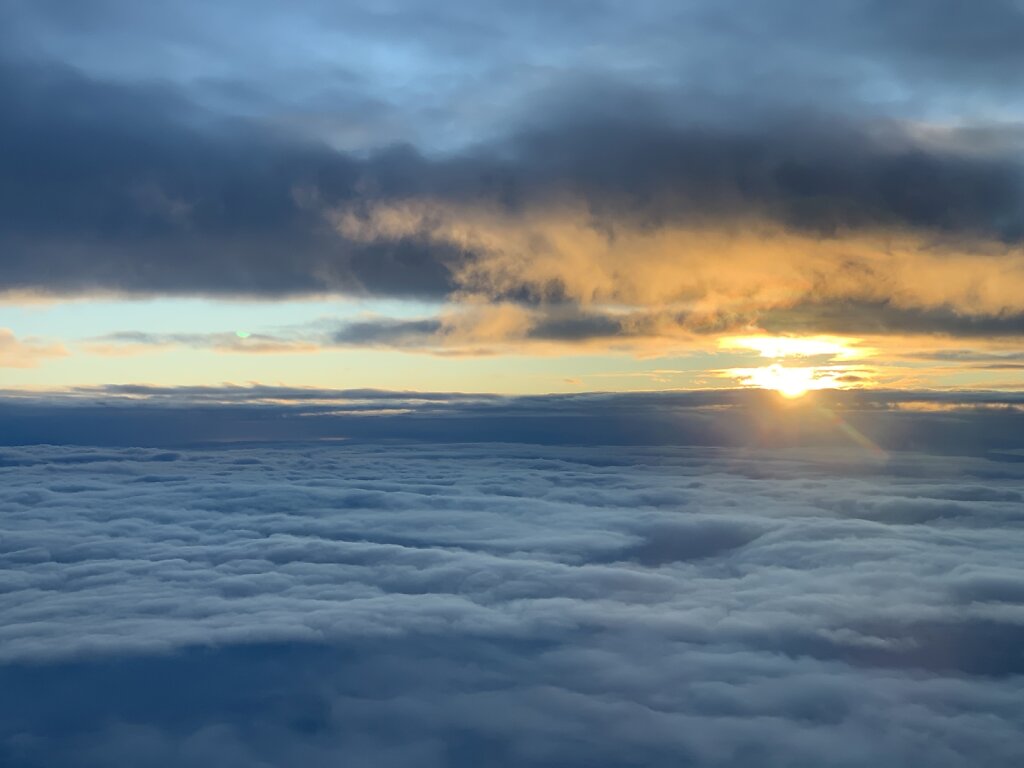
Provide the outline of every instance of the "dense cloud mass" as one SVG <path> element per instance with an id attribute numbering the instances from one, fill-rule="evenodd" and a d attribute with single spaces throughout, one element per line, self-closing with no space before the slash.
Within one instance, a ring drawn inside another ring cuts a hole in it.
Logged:
<path id="1" fill-rule="evenodd" d="M 570 446 L 334 443 L 174 450 L 43 446 L 8 447 L 0 453 L 0 505 L 6 525 L 0 544 L 0 761 L 9 766 L 456 766 L 485 765 L 900 766 L 1014 766 L 1024 759 L 1021 566 L 1024 472 L 1012 453 L 954 457 L 902 452 L 882 459 L 854 445 L 841 450 Z"/>
<path id="2" fill-rule="evenodd" d="M 748 324 L 781 309 L 811 316 L 822 304 L 850 306 L 838 322 L 862 332 L 874 307 L 884 307 L 896 333 L 958 331 L 945 317 L 997 324 L 1024 314 L 1024 185 L 1022 116 L 1006 106 L 1024 15 L 1015 2 L 776 2 L 642 3 L 634 7 L 531 4 L 517 9 L 450 2 L 423 6 L 301 3 L 284 15 L 270 5 L 244 9 L 244 25 L 197 2 L 137 13 L 116 4 L 11 3 L 2 11 L 8 54 L 0 62 L 0 172 L 0 290 L 17 294 L 360 295 L 592 306 L 600 337 L 637 337 Z M 503 336 L 531 340 L 557 321 L 543 313 Z M 606 309 L 621 306 L 664 313 L 645 323 L 622 323 Z M 345 336 L 366 339 L 367 329 L 355 328 Z"/>
<path id="3" fill-rule="evenodd" d="M 443 296 L 457 289 L 489 296 L 615 301 L 644 306 L 754 293 L 753 310 L 837 297 L 987 313 L 1021 309 L 1009 292 L 1017 290 L 1016 276 L 1003 291 L 994 277 L 1019 273 L 1024 189 L 1017 153 L 975 157 L 953 148 L 928 148 L 896 128 L 874 138 L 865 126 L 792 118 L 781 124 L 743 115 L 744 126 L 689 126 L 655 113 L 624 119 L 600 115 L 556 125 L 461 157 L 432 161 L 411 150 L 385 150 L 362 159 L 248 125 L 214 126 L 164 88 L 99 84 L 62 70 L 8 69 L 0 79 L 8 105 L 0 130 L 6 146 L 0 225 L 4 246 L 4 290 L 51 292 L 108 291 L 269 295 L 335 292 Z M 944 281 L 949 269 L 980 271 L 958 294 Z M 936 271 L 935 284 L 915 291 L 907 273 L 922 266 Z M 795 295 L 777 297 L 784 282 Z"/>

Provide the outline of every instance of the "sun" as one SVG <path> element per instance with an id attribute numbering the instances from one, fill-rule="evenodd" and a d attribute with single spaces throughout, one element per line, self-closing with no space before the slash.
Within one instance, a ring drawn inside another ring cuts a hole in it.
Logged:
<path id="1" fill-rule="evenodd" d="M 848 362 L 874 356 L 878 350 L 861 345 L 861 339 L 831 336 L 796 337 L 759 334 L 747 336 L 726 337 L 719 340 L 719 347 L 724 350 L 749 350 L 757 353 L 758 357 L 774 359 L 772 363 L 763 366 L 725 369 L 719 373 L 734 379 L 742 386 L 773 390 L 788 399 L 798 399 L 813 390 L 828 389 L 846 389 L 870 382 L 873 375 L 869 367 L 863 365 L 851 366 Z"/>
<path id="2" fill-rule="evenodd" d="M 796 367 L 788 367 L 776 363 L 771 365 L 757 368 L 731 369 L 728 373 L 739 380 L 742 385 L 775 391 L 787 399 L 796 399 L 802 397 L 809 391 L 834 386 L 834 372 L 812 366 Z"/>
<path id="3" fill-rule="evenodd" d="M 755 369 L 751 376 L 751 383 L 762 388 L 774 390 L 787 399 L 795 399 L 803 396 L 811 389 L 815 387 L 814 367 L 787 368 L 778 363 L 763 368 Z"/>

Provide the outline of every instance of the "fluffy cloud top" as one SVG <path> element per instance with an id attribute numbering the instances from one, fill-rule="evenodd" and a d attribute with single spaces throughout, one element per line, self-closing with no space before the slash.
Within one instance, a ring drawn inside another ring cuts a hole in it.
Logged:
<path id="1" fill-rule="evenodd" d="M 122 448 L 11 447 L 0 453 L 0 508 L 6 522 L 0 545 L 0 757 L 10 766 L 438 765 L 723 766 L 857 765 L 1014 766 L 1024 757 L 1021 570 L 1022 474 L 1017 461 L 897 453 L 882 463 L 856 449 L 835 451 L 571 447 L 336 443 L 166 451 Z"/>

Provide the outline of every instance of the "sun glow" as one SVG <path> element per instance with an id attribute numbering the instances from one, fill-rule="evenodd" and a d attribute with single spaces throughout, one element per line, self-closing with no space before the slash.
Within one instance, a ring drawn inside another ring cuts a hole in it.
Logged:
<path id="1" fill-rule="evenodd" d="M 759 357 L 775 360 L 770 365 L 727 369 L 723 374 L 734 379 L 743 386 L 774 390 L 784 397 L 794 399 L 805 395 L 808 391 L 830 388 L 847 388 L 869 384 L 875 374 L 870 367 L 847 365 L 849 361 L 870 357 L 878 352 L 874 349 L 860 346 L 860 339 L 824 335 L 804 337 L 761 335 L 725 337 L 718 342 L 722 350 L 749 350 Z"/>
<path id="2" fill-rule="evenodd" d="M 796 368 L 787 368 L 778 363 L 764 368 L 751 369 L 747 375 L 745 383 L 749 385 L 777 391 L 784 397 L 794 399 L 803 396 L 811 389 L 820 388 L 815 377 L 815 369 L 810 367 Z"/>
<path id="3" fill-rule="evenodd" d="M 722 373 L 727 376 L 733 378 L 742 386 L 774 390 L 784 397 L 791 399 L 799 398 L 809 391 L 824 389 L 842 389 L 869 384 L 872 372 L 865 369 L 852 369 L 846 366 L 804 366 L 794 367 L 784 366 L 780 362 L 765 367 L 728 369 Z"/>

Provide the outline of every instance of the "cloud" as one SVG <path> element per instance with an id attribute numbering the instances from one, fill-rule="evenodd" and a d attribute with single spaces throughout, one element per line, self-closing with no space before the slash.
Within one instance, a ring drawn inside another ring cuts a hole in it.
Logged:
<path id="1" fill-rule="evenodd" d="M 91 292 L 287 296 L 339 293 L 446 298 L 470 311 L 487 301 L 583 304 L 606 334 L 615 334 L 612 305 L 685 316 L 684 328 L 755 322 L 766 313 L 837 303 L 891 308 L 888 325 L 943 313 L 1007 327 L 1020 312 L 1024 175 L 1015 149 L 979 151 L 977 142 L 952 133 L 940 140 L 914 122 L 873 116 L 817 115 L 803 108 L 768 109 L 731 101 L 705 120 L 696 107 L 689 119 L 664 108 L 660 95 L 584 82 L 562 84 L 499 134 L 442 155 L 402 146 L 346 153 L 253 119 L 230 119 L 195 104 L 184 86 L 106 81 L 63 66 L 4 62 L 0 94 L 7 105 L 0 129 L 9 152 L 0 225 L 4 292 L 69 295 Z M 572 336 L 556 319 L 549 334 Z"/>
<path id="2" fill-rule="evenodd" d="M 97 388 L 79 388 L 66 393 L 9 393 L 0 400 L 0 413 L 5 425 L 0 444 L 13 445 L 37 443 L 167 447 L 243 442 L 399 439 L 449 443 L 482 441 L 558 445 L 682 445 L 786 449 L 792 447 L 855 450 L 871 463 L 883 458 L 886 451 L 915 450 L 947 455 L 994 455 L 1017 448 L 1024 413 L 1021 398 L 1017 392 L 925 392 L 878 390 L 820 390 L 788 404 L 775 392 L 759 390 L 706 390 L 618 393 L 597 392 L 521 397 L 452 393 L 389 392 L 374 390 L 330 390 L 261 386 L 159 388 L 140 385 L 117 385 Z M 360 414 L 384 411 L 373 419 Z"/>
<path id="3" fill-rule="evenodd" d="M 267 334 L 230 332 L 202 334 L 198 333 L 179 333 L 157 334 L 134 331 L 114 333 L 88 340 L 86 346 L 92 353 L 112 355 L 133 354 L 162 347 L 181 346 L 218 351 L 260 354 L 303 353 L 316 351 L 320 347 L 309 341 L 278 338 Z"/>
<path id="4" fill-rule="evenodd" d="M 848 233 L 834 237 L 812 236 L 758 220 L 740 219 L 730 225 L 668 223 L 653 227 L 609 214 L 596 218 L 583 207 L 539 208 L 524 212 L 413 202 L 378 208 L 364 218 L 342 213 L 337 224 L 346 237 L 374 242 L 419 237 L 475 254 L 455 271 L 455 278 L 467 294 L 507 298 L 524 292 L 538 300 L 568 300 L 585 305 L 621 305 L 650 308 L 684 308 L 699 322 L 721 323 L 723 317 L 756 318 L 760 312 L 831 301 L 891 305 L 895 308 L 992 317 L 1005 327 L 1016 321 L 1001 316 L 1021 314 L 1019 284 L 1024 271 L 1024 255 L 1018 246 L 954 246 L 899 232 Z"/>
<path id="5" fill-rule="evenodd" d="M 487 354 L 528 351 L 537 354 L 560 354 L 613 347 L 641 351 L 683 350 L 706 344 L 708 335 L 730 330 L 727 321 L 709 321 L 707 317 L 692 318 L 685 312 L 611 312 L 586 310 L 569 303 L 534 307 L 507 301 L 489 302 L 465 296 L 463 301 L 446 303 L 437 314 L 413 318 L 396 318 L 369 314 L 360 319 L 339 321 L 323 318 L 308 324 L 240 336 L 234 332 L 188 333 L 149 333 L 138 331 L 121 331 L 85 340 L 86 349 L 101 354 L 130 354 L 156 348 L 175 346 L 243 353 L 311 352 L 334 348 L 383 348 L 446 355 Z M 732 328 L 748 330 L 749 324 L 736 321 Z"/>
<path id="6" fill-rule="evenodd" d="M 447 0 L 426 7 L 408 0 L 393 2 L 385 15 L 372 2 L 329 3 L 307 0 L 282 8 L 273 3 L 227 2 L 215 9 L 195 0 L 160 9 L 123 8 L 101 0 L 84 0 L 71 11 L 61 3 L 17 3 L 2 9 L 7 51 L 62 59 L 91 73 L 118 79 L 154 78 L 182 85 L 209 106 L 290 121 L 342 141 L 426 137 L 436 142 L 464 141 L 502 124 L 539 84 L 589 78 L 749 95 L 750 99 L 810 103 L 894 111 L 961 110 L 1016 93 L 1010 73 L 1022 58 L 1016 43 L 1024 23 L 1020 7 L 1012 0 L 994 0 L 979 8 L 968 0 L 908 0 L 898 5 L 850 0 L 824 4 L 801 0 L 781 0 L 768 7 L 756 0 L 701 1 L 682 6 L 666 0 L 625 8 L 615 4 L 511 7 L 497 0 L 475 3 Z"/>
<path id="7" fill-rule="evenodd" d="M 67 350 L 60 344 L 41 341 L 36 339 L 19 340 L 10 329 L 0 328 L 0 367 L 19 368 L 28 368 L 37 366 L 41 360 L 64 356 L 68 354 Z"/>
<path id="8" fill-rule="evenodd" d="M 908 754 L 935 766 L 1014 766 L 1021 757 L 1020 580 L 1021 464 L 992 458 L 894 454 L 883 465 L 843 451 L 687 447 L 336 442 L 159 450 L 42 445 L 3 448 L 0 493 L 5 529 L 0 544 L 0 755 L 6 765 L 335 765 L 341 755 L 352 765 L 670 765 L 717 766 L 768 765 L 904 765 Z"/>
<path id="9" fill-rule="evenodd" d="M 924 360 L 936 363 L 926 372 L 931 376 L 975 369 L 1014 369 L 1023 327 L 1017 315 L 989 316 L 960 315 L 951 310 L 900 310 L 887 305 L 815 304 L 758 313 L 751 311 L 715 312 L 684 308 L 643 309 L 585 306 L 563 301 L 535 306 L 509 301 L 486 302 L 477 296 L 443 304 L 436 313 L 412 318 L 369 314 L 353 320 L 338 320 L 325 317 L 311 323 L 273 328 L 251 335 L 228 331 L 201 333 L 155 333 L 123 331 L 83 340 L 85 350 L 100 355 L 132 355 L 173 346 L 230 353 L 308 353 L 352 349 L 385 349 L 445 356 L 476 356 L 502 354 L 552 355 L 622 353 L 643 357 L 687 356 L 717 350 L 719 354 L 743 354 L 754 366 L 759 362 L 751 356 L 823 366 L 860 359 L 876 384 L 916 373 L 913 365 Z M 704 362 L 705 373 L 716 373 L 714 358 Z M 817 340 L 826 342 L 815 351 L 805 351 Z M 974 351 L 955 348 L 969 340 Z"/>
<path id="10" fill-rule="evenodd" d="M 939 302 L 927 307 L 900 306 L 891 301 L 858 303 L 846 301 L 829 304 L 815 303 L 770 310 L 759 317 L 759 325 L 769 332 L 801 333 L 810 330 L 817 332 L 874 334 L 938 335 L 981 340 L 1016 339 L 1024 336 L 1024 312 L 1008 307 L 1001 312 L 987 313 L 980 310 L 980 302 L 972 303 L 972 299 L 965 291 L 959 306 Z"/>
<path id="11" fill-rule="evenodd" d="M 285 295 L 337 292 L 382 292 L 394 295 L 427 295 L 443 289 L 447 280 L 437 252 L 425 254 L 413 244 L 380 248 L 351 248 L 326 227 L 314 201 L 319 193 L 338 201 L 352 194 L 362 174 L 359 162 L 319 145 L 293 139 L 254 124 L 216 121 L 168 86 L 113 84 L 90 79 L 65 67 L 3 64 L 0 68 L 0 98 L 6 103 L 0 134 L 12 149 L 5 164 L 0 194 L 5 202 L 0 217 L 0 242 L 4 244 L 2 291 L 61 295 L 87 293 Z"/>

